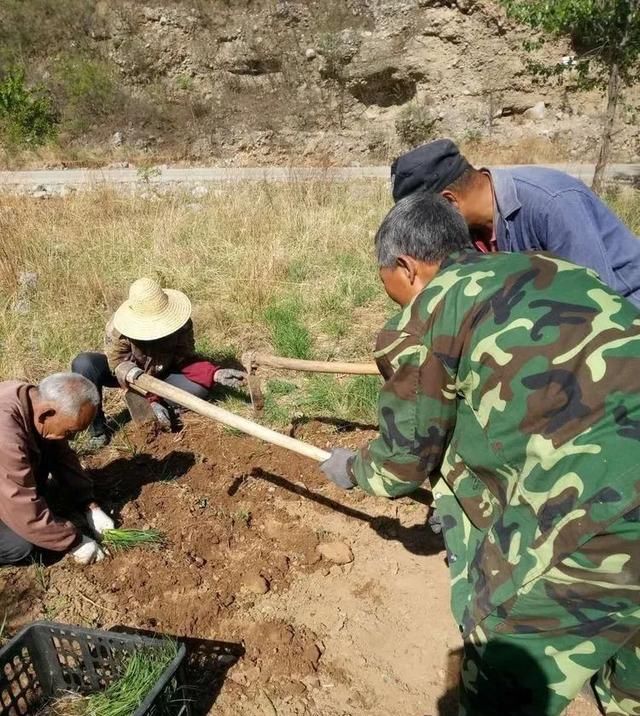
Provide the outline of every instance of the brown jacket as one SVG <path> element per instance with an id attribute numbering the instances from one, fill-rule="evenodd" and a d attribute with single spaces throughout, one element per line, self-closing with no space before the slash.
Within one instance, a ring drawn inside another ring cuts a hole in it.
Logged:
<path id="1" fill-rule="evenodd" d="M 135 341 L 119 333 L 113 324 L 113 316 L 107 324 L 105 335 L 105 351 L 109 367 L 113 373 L 119 364 L 125 361 L 132 361 L 146 373 L 156 377 L 163 377 L 172 370 L 178 370 L 195 355 L 195 345 L 192 320 L 190 320 L 180 329 L 167 337 L 153 341 Z"/>
<path id="2" fill-rule="evenodd" d="M 80 541 L 81 535 L 74 525 L 53 515 L 42 494 L 48 476 L 52 475 L 78 506 L 83 508 L 93 497 L 93 482 L 81 466 L 78 459 L 66 440 L 43 440 L 35 430 L 28 393 L 34 387 L 26 383 L 17 381 L 0 382 L 0 520 L 17 534 L 36 546 L 55 551 L 66 551 Z"/>

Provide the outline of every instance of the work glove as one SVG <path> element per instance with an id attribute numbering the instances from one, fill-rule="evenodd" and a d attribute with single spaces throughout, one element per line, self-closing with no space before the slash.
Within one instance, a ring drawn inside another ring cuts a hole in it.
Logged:
<path id="1" fill-rule="evenodd" d="M 214 383 L 231 388 L 240 388 L 246 383 L 247 375 L 244 371 L 233 369 L 229 369 L 219 368 L 214 375 Z"/>
<path id="2" fill-rule="evenodd" d="M 101 509 L 97 507 L 86 510 L 85 515 L 86 519 L 90 527 L 96 535 L 101 535 L 106 530 L 114 529 L 115 525 L 113 520 Z"/>
<path id="3" fill-rule="evenodd" d="M 320 464 L 320 470 L 335 484 L 339 487 L 346 490 L 351 489 L 355 486 L 354 482 L 351 476 L 350 466 L 357 454 L 355 451 L 339 447 L 331 450 L 331 456 L 326 460 Z"/>
<path id="4" fill-rule="evenodd" d="M 75 562 L 82 565 L 86 565 L 103 560 L 105 556 L 104 552 L 96 541 L 82 534 L 82 541 L 73 549 L 70 552 Z"/>
<path id="5" fill-rule="evenodd" d="M 169 410 L 166 406 L 159 402 L 151 402 L 152 409 L 156 418 L 157 422 L 162 430 L 166 430 L 167 431 L 171 429 L 171 418 Z"/>

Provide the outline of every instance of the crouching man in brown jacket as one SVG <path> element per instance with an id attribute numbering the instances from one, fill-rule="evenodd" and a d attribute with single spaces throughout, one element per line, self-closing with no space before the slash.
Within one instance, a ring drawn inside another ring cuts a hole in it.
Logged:
<path id="1" fill-rule="evenodd" d="M 86 564 L 101 560 L 104 555 L 98 543 L 78 530 L 72 523 L 53 514 L 45 499 L 45 490 L 60 490 L 68 501 L 83 511 L 90 528 L 98 534 L 115 525 L 94 500 L 92 480 L 82 467 L 67 440 L 86 428 L 94 418 L 99 402 L 98 392 L 93 384 L 82 376 L 69 373 L 59 373 L 47 377 L 37 386 L 18 381 L 0 382 L 0 564 L 18 563 L 29 557 L 36 547 L 57 552 L 70 552 L 77 563 Z"/>

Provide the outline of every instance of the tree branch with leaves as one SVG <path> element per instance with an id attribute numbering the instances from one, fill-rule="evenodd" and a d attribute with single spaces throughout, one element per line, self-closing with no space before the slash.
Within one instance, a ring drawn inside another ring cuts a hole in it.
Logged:
<path id="1" fill-rule="evenodd" d="M 609 160 L 616 119 L 625 88 L 640 80 L 640 0 L 500 0 L 510 16 L 540 32 L 540 39 L 525 44 L 528 50 L 540 49 L 546 38 L 568 38 L 576 54 L 568 60 L 552 64 L 529 62 L 532 71 L 536 76 L 562 78 L 568 70 L 574 72 L 579 89 L 599 89 L 606 93 L 607 105 L 603 123 L 597 164 L 592 188 L 599 193 L 604 187 L 605 170 Z"/>

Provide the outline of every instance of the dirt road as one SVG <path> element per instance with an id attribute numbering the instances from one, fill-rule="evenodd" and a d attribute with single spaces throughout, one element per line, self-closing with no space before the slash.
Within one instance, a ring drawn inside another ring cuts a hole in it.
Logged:
<path id="1" fill-rule="evenodd" d="M 389 179 L 389 170 L 387 166 L 340 167 L 317 168 L 307 167 L 266 167 L 244 168 L 202 167 L 168 167 L 164 166 L 149 170 L 130 168 L 79 169 L 67 169 L 20 171 L 0 171 L 0 191 L 28 190 L 43 187 L 50 191 L 62 187 L 87 187 L 105 185 L 175 185 L 212 184 L 252 181 L 278 182 L 300 180 L 347 180 L 367 178 Z M 640 182 L 640 164 L 611 164 L 607 176 L 613 181 Z M 547 165 L 571 174 L 590 184 L 594 171 L 593 164 L 574 164 Z"/>

